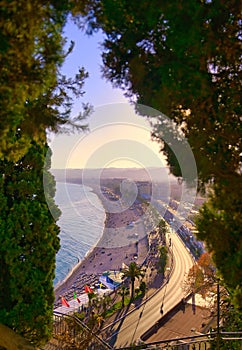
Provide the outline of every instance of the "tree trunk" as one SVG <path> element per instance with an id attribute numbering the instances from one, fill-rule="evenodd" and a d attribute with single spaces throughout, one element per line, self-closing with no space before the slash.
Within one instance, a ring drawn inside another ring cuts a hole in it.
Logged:
<path id="1" fill-rule="evenodd" d="M 135 279 L 131 279 L 131 302 L 134 298 L 134 285 Z"/>

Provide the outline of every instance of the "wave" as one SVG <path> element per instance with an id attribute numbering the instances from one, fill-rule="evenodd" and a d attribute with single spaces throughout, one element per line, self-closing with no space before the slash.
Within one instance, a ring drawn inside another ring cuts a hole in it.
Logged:
<path id="1" fill-rule="evenodd" d="M 60 241 L 61 247 L 56 257 L 56 273 L 54 281 L 55 286 L 67 278 L 73 271 L 76 267 L 95 246 L 103 234 L 105 219 L 105 211 L 99 198 L 93 193 L 91 188 L 81 185 L 57 182 L 56 187 L 56 193 L 55 200 L 57 204 L 62 212 L 61 216 L 57 223 L 60 227 Z"/>

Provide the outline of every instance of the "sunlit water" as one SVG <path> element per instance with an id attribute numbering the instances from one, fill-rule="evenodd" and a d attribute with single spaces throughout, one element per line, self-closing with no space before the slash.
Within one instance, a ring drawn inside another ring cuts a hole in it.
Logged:
<path id="1" fill-rule="evenodd" d="M 60 235 L 61 243 L 61 248 L 57 254 L 56 269 L 56 276 L 54 280 L 55 285 L 60 282 L 69 274 L 79 261 L 81 261 L 85 256 L 96 244 L 102 235 L 104 226 L 105 216 L 105 212 L 101 202 L 95 194 L 91 192 L 91 188 L 82 185 L 61 183 L 57 183 L 57 188 L 55 200 L 62 212 L 62 215 L 57 223 L 61 229 Z"/>

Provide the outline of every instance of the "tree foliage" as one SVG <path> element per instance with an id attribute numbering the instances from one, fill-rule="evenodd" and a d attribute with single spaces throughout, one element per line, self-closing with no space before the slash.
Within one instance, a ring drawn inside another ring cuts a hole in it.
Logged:
<path id="1" fill-rule="evenodd" d="M 242 308 L 242 287 L 241 283 L 242 279 L 242 239 L 241 234 L 242 220 L 240 210 L 242 204 L 241 199 L 242 193 L 241 189 L 236 187 L 238 183 L 234 182 L 234 188 L 232 183 L 223 186 L 219 185 L 214 185 L 214 190 L 210 195 L 209 200 L 204 204 L 199 217 L 196 222 L 199 232 L 199 237 L 204 240 L 206 240 L 208 249 L 213 252 L 213 259 L 215 263 L 225 280 L 227 285 L 233 296 L 235 305 L 240 308 Z"/>
<path id="2" fill-rule="evenodd" d="M 106 38 L 103 44 L 103 73 L 113 84 L 124 89 L 130 98 L 144 105 L 150 106 L 172 118 L 178 129 L 187 139 L 195 156 L 201 189 L 207 182 L 214 188 L 209 207 L 205 204 L 199 220 L 199 238 L 205 241 L 210 251 L 214 253 L 217 268 L 221 270 L 222 276 L 237 296 L 235 298 L 242 300 L 242 284 L 241 273 L 236 273 L 242 270 L 241 237 L 238 233 L 239 222 L 237 220 L 241 206 L 241 194 L 239 189 L 241 181 L 241 108 L 240 101 L 241 81 L 241 5 L 239 0 L 225 1 L 152 1 L 152 3 L 145 1 L 106 0 L 100 1 L 90 0 L 79 6 L 85 15 L 87 33 L 100 28 L 105 32 Z M 163 120 L 157 112 L 154 119 L 152 115 L 153 137 L 159 142 L 174 175 L 182 176 L 180 166 L 172 149 L 173 143 L 183 143 L 178 134 L 174 133 L 174 141 L 169 144 L 163 143 L 167 130 Z M 224 242 L 228 243 L 228 250 L 224 260 Z M 235 273 L 230 274 L 232 266 L 235 266 Z M 219 218 L 224 219 L 219 224 Z"/>
<path id="3" fill-rule="evenodd" d="M 0 157 L 17 160 L 25 154 L 33 139 L 37 141 L 45 135 L 46 128 L 56 131 L 70 120 L 71 97 L 75 94 L 81 96 L 83 93 L 82 88 L 84 80 L 87 75 L 82 68 L 73 80 L 60 75 L 60 68 L 67 54 L 64 50 L 65 40 L 63 36 L 63 27 L 66 21 L 68 13 L 68 0 L 60 3 L 53 1 L 11 1 L 1 1 L 0 39 L 0 97 L 1 119 L 0 142 Z M 82 119 L 80 115 L 79 122 Z"/>
<path id="4" fill-rule="evenodd" d="M 119 288 L 118 293 L 122 298 L 122 308 L 124 307 L 125 297 L 126 296 L 130 293 L 129 292 L 128 288 L 124 285 L 123 285 Z"/>
<path id="5" fill-rule="evenodd" d="M 59 241 L 58 237 L 59 229 L 55 223 L 46 203 L 42 179 L 47 146 L 38 144 L 33 141 L 28 153 L 16 163 L 0 161 L 1 183 L 1 208 L 0 231 L 0 264 L 1 268 L 0 283 L 0 320 L 33 342 L 44 341 L 49 338 L 52 328 L 54 294 L 53 293 L 53 280 L 55 272 L 55 256 L 59 248 Z M 54 185 L 53 179 L 49 173 L 49 181 Z"/>
<path id="6" fill-rule="evenodd" d="M 74 128 L 83 129 L 83 119 L 89 111 L 89 106 L 84 106 L 83 111 L 76 117 L 70 117 L 73 97 L 82 96 L 84 79 L 87 75 L 82 67 L 73 79 L 61 75 L 60 69 L 68 52 L 64 50 L 65 41 L 63 30 L 70 8 L 69 1 L 28 1 L 2 0 L 0 8 L 0 117 L 1 122 L 0 139 L 0 197 L 1 201 L 0 236 L 0 264 L 1 268 L 0 285 L 0 321 L 12 328 L 36 344 L 44 342 L 50 337 L 52 329 L 54 295 L 53 294 L 53 281 L 55 270 L 55 255 L 59 248 L 58 227 L 47 206 L 45 193 L 57 217 L 59 212 L 54 203 L 55 188 L 53 179 L 45 167 L 47 149 L 46 140 L 46 130 L 55 131 L 70 131 Z M 45 184 L 42 183 L 45 172 Z M 47 162 L 47 168 L 51 165 Z"/>
<path id="7" fill-rule="evenodd" d="M 168 258 L 168 250 L 166 246 L 161 246 L 159 249 L 159 260 L 158 262 L 159 272 L 161 272 L 163 276 L 164 275 L 167 262 Z"/>
<path id="8" fill-rule="evenodd" d="M 142 270 L 135 262 L 131 262 L 129 266 L 128 266 L 122 270 L 123 274 L 123 278 L 128 278 L 130 279 L 131 287 L 131 302 L 134 298 L 134 288 L 135 280 L 140 278 L 144 276 L 144 272 Z"/>
<path id="9" fill-rule="evenodd" d="M 168 227 L 166 221 L 163 219 L 161 219 L 158 225 L 158 230 L 160 238 L 164 241 L 166 240 L 166 234 L 168 231 Z"/>
<path id="10" fill-rule="evenodd" d="M 207 294 L 211 291 L 217 281 L 214 264 L 211 255 L 208 253 L 203 253 L 198 260 L 197 263 L 192 266 L 187 274 L 183 284 L 183 289 L 185 294 L 196 293 L 200 294 L 205 298 Z"/>
<path id="11" fill-rule="evenodd" d="M 182 3 L 178 1 L 153 1 L 151 5 L 148 1 L 135 2 L 103 0 L 102 2 L 96 1 L 87 1 L 84 10 L 87 14 L 89 32 L 92 28 L 102 28 L 107 37 L 103 45 L 103 74 L 116 86 L 123 87 L 131 97 L 136 96 L 139 103 L 153 107 L 172 118 L 181 127 L 195 154 L 199 172 L 200 178 L 205 181 L 223 174 L 237 171 L 240 158 L 239 141 L 241 136 L 240 121 L 240 72 L 241 68 L 240 57 L 240 2 L 235 0 L 230 2 L 204 1 L 187 1 Z M 158 140 L 162 140 L 162 123 L 158 116 L 154 129 L 154 135 Z M 174 161 L 169 165 L 173 166 Z"/>
<path id="12" fill-rule="evenodd" d="M 233 307 L 229 301 L 222 306 L 221 315 L 223 319 L 223 331 L 228 332 L 233 332 L 237 331 L 240 332 L 242 328 L 242 316 L 241 312 Z M 233 341 L 221 341 L 221 343 L 220 347 L 224 350 L 241 350 L 241 340 L 235 340 Z"/>

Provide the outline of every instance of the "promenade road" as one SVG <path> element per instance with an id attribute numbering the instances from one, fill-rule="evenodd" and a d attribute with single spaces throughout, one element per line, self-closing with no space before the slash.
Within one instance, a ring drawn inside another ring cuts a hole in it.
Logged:
<path id="1" fill-rule="evenodd" d="M 109 342 L 116 348 L 127 346 L 139 339 L 145 331 L 146 331 L 161 318 L 160 308 L 163 303 L 163 315 L 173 308 L 184 296 L 182 289 L 182 285 L 185 275 L 193 265 L 193 259 L 181 240 L 176 233 L 170 234 L 172 243 L 174 265 L 174 269 L 169 280 L 160 291 L 140 307 L 112 326 L 112 336 Z"/>

